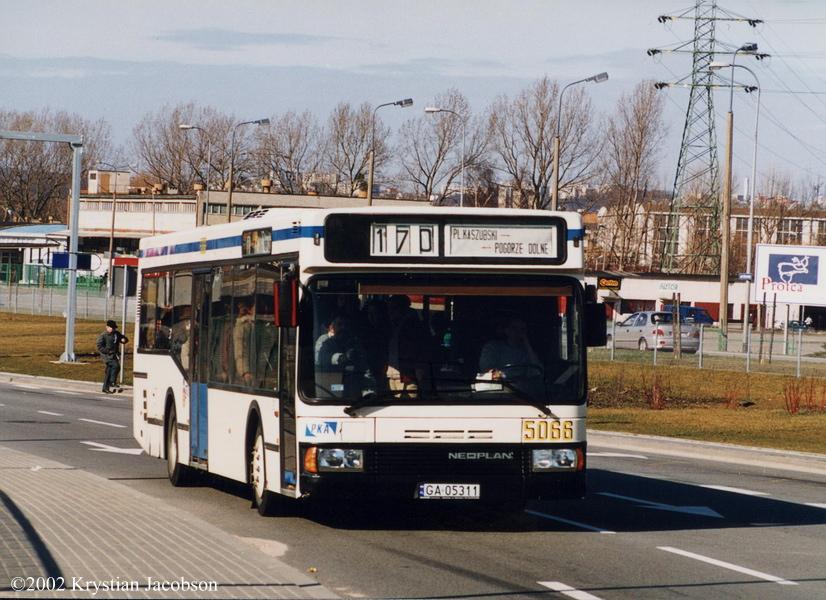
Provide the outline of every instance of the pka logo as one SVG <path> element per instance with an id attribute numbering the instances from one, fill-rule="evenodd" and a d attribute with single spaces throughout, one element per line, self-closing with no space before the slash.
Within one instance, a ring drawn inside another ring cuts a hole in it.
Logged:
<path id="1" fill-rule="evenodd" d="M 338 423 L 334 421 L 327 421 L 323 422 L 312 422 L 306 425 L 305 430 L 305 437 L 311 437 L 334 435 L 337 433 Z"/>
<path id="2" fill-rule="evenodd" d="M 779 281 L 788 284 L 799 284 L 816 285 L 818 280 L 818 265 L 819 257 L 808 255 L 794 255 L 777 254 L 769 256 L 769 275 L 773 281 Z"/>

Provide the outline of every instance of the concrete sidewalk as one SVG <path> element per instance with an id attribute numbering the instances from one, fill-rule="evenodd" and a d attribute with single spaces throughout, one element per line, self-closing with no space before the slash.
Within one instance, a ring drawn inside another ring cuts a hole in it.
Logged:
<path id="1" fill-rule="evenodd" d="M 0 446 L 0 598 L 68 597 L 73 598 L 164 598 L 169 597 L 216 598 L 333 598 L 337 597 L 310 577 L 254 547 L 274 542 L 262 540 L 243 541 L 184 511 L 125 486 L 72 467 Z M 62 577 L 64 591 L 16 591 L 22 577 Z"/>
<path id="2" fill-rule="evenodd" d="M 628 451 L 735 464 L 826 476 L 826 454 L 808 453 L 738 445 L 615 432 L 588 430 L 588 449 L 607 448 Z"/>

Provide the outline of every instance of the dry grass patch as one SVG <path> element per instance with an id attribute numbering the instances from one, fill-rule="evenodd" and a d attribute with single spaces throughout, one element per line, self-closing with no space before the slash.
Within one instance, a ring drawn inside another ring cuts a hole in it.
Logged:
<path id="1" fill-rule="evenodd" d="M 101 381 L 104 367 L 95 347 L 96 338 L 104 328 L 103 322 L 97 320 L 91 321 L 77 320 L 75 330 L 75 354 L 79 364 L 54 364 L 63 352 L 65 341 L 65 319 L 58 317 L 23 315 L 0 312 L 0 371 L 90 381 Z M 124 381 L 129 385 L 132 380 L 132 361 L 131 344 L 127 344 L 124 368 Z M 131 340 L 133 325 L 128 322 L 126 334 Z"/>
<path id="2" fill-rule="evenodd" d="M 760 410 L 749 409 L 732 411 L 724 407 L 707 407 L 701 408 L 667 409 L 655 411 L 642 408 L 594 408 L 589 411 L 589 428 L 745 445 L 820 453 L 826 453 L 826 414 L 809 414 L 792 416 L 782 409 Z"/>

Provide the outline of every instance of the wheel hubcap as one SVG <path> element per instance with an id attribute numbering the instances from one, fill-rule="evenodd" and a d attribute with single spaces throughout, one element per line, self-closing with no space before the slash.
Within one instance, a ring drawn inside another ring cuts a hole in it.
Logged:
<path id="1" fill-rule="evenodd" d="M 263 496 L 264 488 L 263 459 L 263 445 L 261 437 L 257 436 L 253 447 L 251 461 L 251 480 L 256 499 L 260 500 Z"/>

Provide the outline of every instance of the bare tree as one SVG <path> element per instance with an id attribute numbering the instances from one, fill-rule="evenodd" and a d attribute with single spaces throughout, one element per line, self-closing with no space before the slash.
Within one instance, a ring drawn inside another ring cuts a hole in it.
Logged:
<path id="1" fill-rule="evenodd" d="M 611 262 L 621 270 L 630 267 L 638 267 L 645 251 L 644 242 L 648 224 L 644 209 L 647 191 L 654 184 L 659 150 L 666 133 L 662 120 L 663 98 L 649 81 L 643 81 L 636 86 L 633 91 L 620 97 L 613 114 L 607 118 L 605 139 L 601 162 L 605 180 L 608 216 L 611 224 L 609 253 Z"/>
<path id="2" fill-rule="evenodd" d="M 387 141 L 391 132 L 374 113 L 373 108 L 366 103 L 355 109 L 348 103 L 340 103 L 333 110 L 328 120 L 325 138 L 325 158 L 327 166 L 333 173 L 344 187 L 347 194 L 352 197 L 357 191 L 366 189 L 366 184 L 371 137 L 374 137 L 373 145 L 375 150 L 374 169 L 377 174 L 389 156 Z M 371 136 L 373 129 L 375 134 Z"/>
<path id="3" fill-rule="evenodd" d="M 556 132 L 560 89 L 557 82 L 544 77 L 522 92 L 512 101 L 504 96 L 497 99 L 490 108 L 489 119 L 493 148 L 500 162 L 500 168 L 509 175 L 515 190 L 522 200 L 522 205 L 534 208 L 546 208 L 549 203 L 549 189 L 553 168 L 553 141 Z M 590 180 L 598 150 L 598 145 L 593 130 L 591 101 L 582 86 L 571 89 L 562 108 L 560 127 L 561 148 L 559 186 L 562 193 Z"/>
<path id="4" fill-rule="evenodd" d="M 279 117 L 272 117 L 270 127 L 260 129 L 255 136 L 255 146 L 253 152 L 258 170 L 263 173 L 270 172 L 281 190 L 288 194 L 303 193 L 307 191 L 305 176 L 316 171 L 322 161 L 322 132 L 315 116 L 307 111 L 300 114 L 290 111 Z"/>
<path id="5" fill-rule="evenodd" d="M 65 218 L 66 204 L 70 189 L 72 165 L 72 150 L 68 144 L 2 140 L 0 144 L 0 208 L 4 213 L 0 217 L 22 222 Z M 39 112 L 0 112 L 0 129 L 27 131 L 79 134 L 83 136 L 84 146 L 82 165 L 82 176 L 104 156 L 111 152 L 110 126 L 101 120 L 92 122 L 75 115 L 63 112 L 52 113 L 49 109 Z"/>
<path id="6" fill-rule="evenodd" d="M 478 119 L 473 120 L 467 99 L 456 89 L 452 89 L 434 98 L 433 105 L 444 110 L 439 113 L 417 117 L 406 121 L 400 129 L 398 151 L 402 169 L 401 180 L 413 184 L 417 194 L 438 204 L 442 204 L 451 191 L 455 192 L 455 186 L 461 175 L 463 158 L 467 177 L 472 168 L 481 162 L 487 149 L 488 138 L 486 129 Z M 464 152 L 462 146 L 464 129 Z"/>
<path id="7" fill-rule="evenodd" d="M 211 164 L 208 168 L 210 188 L 225 189 L 228 185 L 230 154 L 234 151 L 234 176 L 236 189 L 248 186 L 256 164 L 250 151 L 252 135 L 249 128 L 237 128 L 234 149 L 231 143 L 235 117 L 221 113 L 211 107 L 197 107 L 191 103 L 173 106 L 164 106 L 156 112 L 147 114 L 133 129 L 132 149 L 141 170 L 168 188 L 182 194 L 192 193 L 194 183 L 199 182 L 206 186 L 208 145 L 211 141 Z M 180 124 L 196 125 L 206 132 L 180 130 Z"/>

